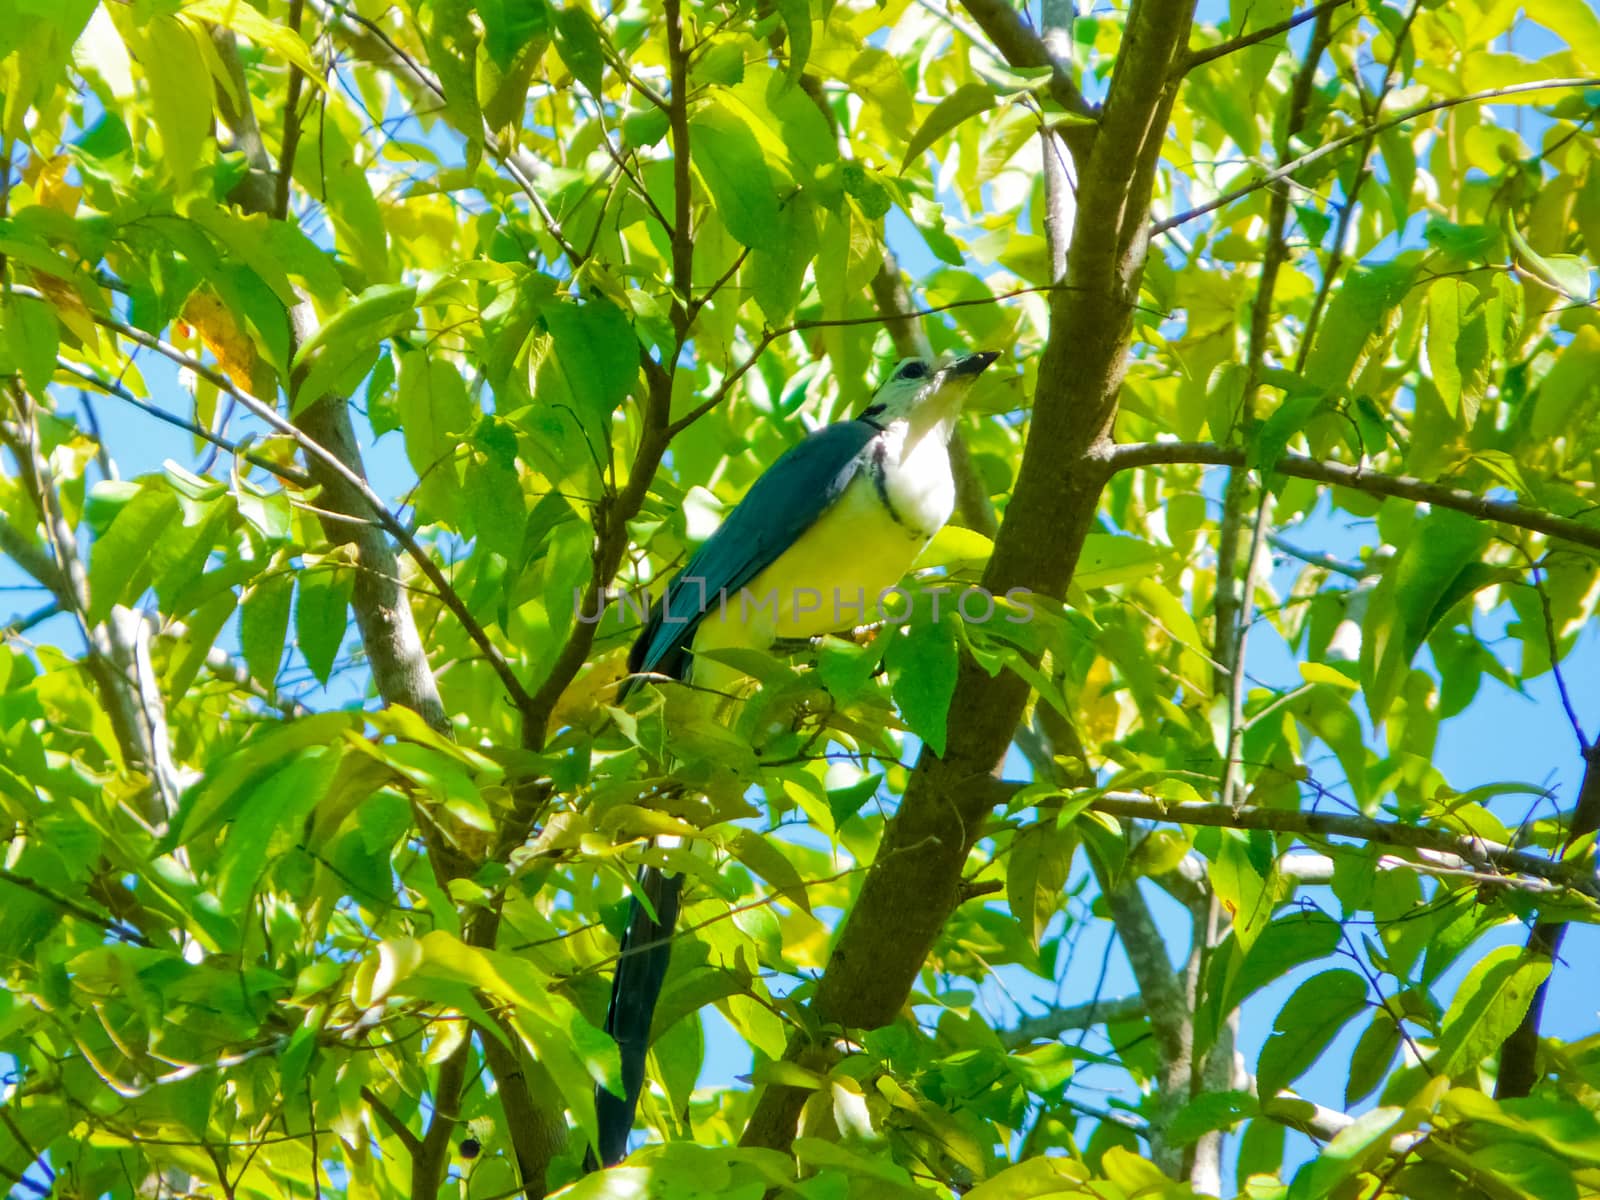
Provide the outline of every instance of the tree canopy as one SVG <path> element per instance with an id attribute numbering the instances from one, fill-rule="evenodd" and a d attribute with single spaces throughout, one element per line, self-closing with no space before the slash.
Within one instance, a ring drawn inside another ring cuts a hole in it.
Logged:
<path id="1" fill-rule="evenodd" d="M 1567 1200 L 1600 1193 L 1600 1031 L 1551 1033 L 1547 1000 L 1588 977 L 1575 945 L 1600 902 L 1600 702 L 1590 640 L 1600 589 L 1600 335 L 1591 277 L 1600 242 L 1600 16 L 1582 0 L 1251 3 L 884 0 L 591 4 L 584 0 L 10 0 L 0 24 L 0 630 L 0 1176 L 17 1196 L 674 1196 L 1492 1197 Z M 920 561 L 909 621 L 728 660 L 761 684 L 729 723 L 662 686 L 617 699 L 637 609 L 788 445 L 859 407 L 899 355 L 1002 350 L 971 396 L 955 445 L 959 513 Z M 635 868 L 644 859 L 688 875 L 635 1150 L 624 1166 L 582 1177 L 597 1085 L 617 1086 L 618 1053 L 600 1027 Z M 1441 734 L 1517 693 L 1544 695 L 1566 762 L 1498 745 L 1468 778 L 1440 766 Z M 995 619 L 950 601 L 981 587 Z"/>

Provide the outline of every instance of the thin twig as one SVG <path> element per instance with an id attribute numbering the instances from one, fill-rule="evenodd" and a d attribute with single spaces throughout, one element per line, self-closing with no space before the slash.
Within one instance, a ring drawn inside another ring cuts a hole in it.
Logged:
<path id="1" fill-rule="evenodd" d="M 308 488 L 312 485 L 309 475 L 291 466 L 281 464 L 216 434 L 204 426 L 169 412 L 135 395 L 125 387 L 63 358 L 57 358 L 57 368 L 169 425 L 184 430 L 226 452 L 301 488 Z"/>
<path id="2" fill-rule="evenodd" d="M 1433 101 L 1402 112 L 1394 117 L 1337 139 L 1265 173 L 1249 183 L 1236 187 L 1201 205 L 1153 223 L 1152 234 L 1159 234 L 1223 207 L 1259 189 L 1291 175 L 1302 168 L 1360 142 L 1370 133 L 1381 134 L 1430 113 L 1466 104 L 1492 100 L 1507 96 L 1547 90 L 1600 87 L 1600 77 L 1575 77 L 1516 84 Z"/>
<path id="3" fill-rule="evenodd" d="M 1552 670 L 1563 709 L 1577 739 L 1581 755 L 1587 755 L 1590 745 L 1571 697 L 1560 661 L 1560 649 L 1550 599 L 1544 583 L 1543 571 L 1536 560 L 1531 563 L 1532 585 L 1539 599 Z"/>

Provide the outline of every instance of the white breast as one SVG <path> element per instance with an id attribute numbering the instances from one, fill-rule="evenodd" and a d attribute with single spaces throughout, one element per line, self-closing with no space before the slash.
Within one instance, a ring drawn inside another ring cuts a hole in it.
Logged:
<path id="1" fill-rule="evenodd" d="M 907 423 L 897 421 L 883 436 L 884 452 L 880 461 L 884 489 L 895 517 L 929 539 L 949 520 L 955 506 L 955 488 L 946 441 L 937 427 L 909 444 Z"/>

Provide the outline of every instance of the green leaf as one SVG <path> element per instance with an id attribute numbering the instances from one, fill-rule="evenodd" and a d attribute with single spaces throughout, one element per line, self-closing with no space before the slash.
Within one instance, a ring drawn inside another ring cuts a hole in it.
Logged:
<path id="1" fill-rule="evenodd" d="M 941 100 L 928 115 L 910 139 L 900 167 L 902 173 L 940 138 L 968 120 L 992 109 L 996 102 L 993 90 L 985 84 L 969 83 L 962 85 Z"/>
<path id="2" fill-rule="evenodd" d="M 310 748 L 286 760 L 260 779 L 238 806 L 216 861 L 216 890 L 223 914 L 236 915 L 243 912 L 261 877 L 282 854 L 292 849 L 302 834 L 303 821 L 327 793 L 343 758 L 339 745 Z"/>
<path id="3" fill-rule="evenodd" d="M 777 8 L 788 34 L 788 53 L 787 78 L 791 84 L 799 81 L 811 52 L 812 40 L 812 20 L 810 0 L 775 0 Z"/>
<path id="4" fill-rule="evenodd" d="M 362 155 L 350 142 L 355 133 L 346 133 L 332 111 L 328 120 L 309 124 L 294 163 L 295 183 L 325 202 L 337 238 L 336 245 L 351 264 L 359 281 L 376 283 L 386 280 L 391 275 L 384 216 L 362 163 Z"/>
<path id="5" fill-rule="evenodd" d="M 297 644 L 310 669 L 319 682 L 326 686 L 348 627 L 348 609 L 354 581 L 354 572 L 337 566 L 318 568 L 300 573 L 294 608 L 294 615 Z"/>
<path id="6" fill-rule="evenodd" d="M 629 111 L 621 121 L 624 145 L 631 148 L 644 148 L 656 145 L 666 136 L 670 126 L 669 115 L 658 108 L 652 106 Z"/>
<path id="7" fill-rule="evenodd" d="M 176 496 L 164 486 L 156 485 L 144 488 L 123 507 L 105 534 L 95 541 L 90 557 L 89 574 L 90 601 L 88 619 L 92 624 L 104 621 L 114 605 L 131 601 L 149 582 L 144 570 L 157 543 L 181 511 Z"/>
<path id="8" fill-rule="evenodd" d="M 1412 660 L 1427 636 L 1448 610 L 1468 593 L 1457 586 L 1459 580 L 1481 585 L 1493 581 L 1471 572 L 1488 540 L 1488 530 L 1472 516 L 1439 508 L 1416 523 L 1399 555 L 1391 562 L 1371 597 L 1363 625 L 1361 668 L 1363 687 L 1373 722 L 1381 724 L 1399 691 Z"/>
<path id="9" fill-rule="evenodd" d="M 117 24 L 130 51 L 139 60 L 149 86 L 152 114 L 163 143 L 159 160 L 170 173 L 179 191 L 189 190 L 211 128 L 212 110 L 209 66 L 196 41 L 198 34 L 178 18 L 160 14 L 144 21 L 118 14 Z"/>
<path id="10" fill-rule="evenodd" d="M 849 786 L 828 790 L 827 797 L 830 814 L 836 827 L 857 814 L 860 810 L 877 792 L 885 777 L 880 774 L 871 774 Z"/>
<path id="11" fill-rule="evenodd" d="M 1272 1097 L 1297 1078 L 1314 1063 L 1346 1023 L 1365 1009 L 1367 1002 L 1367 983 L 1359 974 L 1342 968 L 1321 972 L 1301 984 L 1284 1005 L 1274 1022 L 1273 1032 L 1263 1047 L 1257 1065 L 1258 1091 L 1264 1097 Z"/>
<path id="12" fill-rule="evenodd" d="M 780 203 L 776 183 L 762 143 L 750 125 L 719 99 L 702 106 L 690 120 L 692 162 L 729 233 L 744 245 L 752 248 L 774 245 L 781 236 Z"/>
<path id="13" fill-rule="evenodd" d="M 1260 426 L 1252 431 L 1248 443 L 1248 465 L 1264 472 L 1272 471 L 1285 452 L 1290 441 L 1305 430 L 1307 422 L 1326 405 L 1326 399 L 1322 392 L 1302 390 L 1289 394 Z"/>
<path id="14" fill-rule="evenodd" d="M 1427 298 L 1428 323 L 1426 345 L 1428 363 L 1434 383 L 1450 415 L 1457 418 L 1460 413 L 1462 386 L 1461 371 L 1457 361 L 1457 348 L 1466 311 L 1477 297 L 1476 290 L 1460 279 L 1439 279 L 1429 287 Z"/>
<path id="15" fill-rule="evenodd" d="M 191 501 L 186 504 L 185 520 L 181 528 L 169 530 L 168 535 L 157 540 L 152 550 L 151 561 L 154 587 L 163 613 L 174 616 L 184 615 L 190 603 L 200 597 L 205 565 L 212 550 L 223 535 L 234 512 L 234 504 L 219 499 L 208 502 Z"/>
<path id="16" fill-rule="evenodd" d="M 1165 557 L 1160 548 L 1142 538 L 1093 532 L 1086 536 L 1074 577 L 1074 585 L 1085 590 L 1110 587 L 1147 577 Z"/>
<path id="17" fill-rule="evenodd" d="M 294 577 L 289 571 L 280 568 L 262 577 L 245 593 L 240 606 L 240 642 L 247 667 L 254 678 L 268 688 L 274 688 L 283 653 L 289 623 Z"/>
<path id="18" fill-rule="evenodd" d="M 234 0 L 190 0 L 184 7 L 184 15 L 206 21 L 230 29 L 299 68 L 312 85 L 325 90 L 321 69 L 301 36 L 288 24 L 272 20 L 251 5 Z"/>
<path id="19" fill-rule="evenodd" d="M 1260 989 L 1285 976 L 1295 967 L 1330 955 L 1337 949 L 1342 937 L 1338 923 L 1320 912 L 1288 911 L 1261 930 L 1241 961 L 1227 966 L 1226 990 L 1220 992 L 1225 1010 L 1231 1011 Z"/>
<path id="20" fill-rule="evenodd" d="M 237 749 L 209 767 L 201 782 L 185 792 L 167 837 L 157 844 L 163 854 L 204 834 L 230 819 L 261 782 L 271 776 L 283 763 L 308 747 L 329 745 L 347 736 L 362 721 L 359 714 L 329 711 L 257 730 Z M 400 826 L 392 831 L 396 837 L 409 819 L 409 812 L 401 811 Z M 407 808 L 404 799 L 398 797 L 402 811 Z"/>
<path id="21" fill-rule="evenodd" d="M 1317 1158 L 1301 1167 L 1297 1172 L 1288 1193 L 1288 1200 L 1319 1200 L 1333 1193 L 1336 1187 L 1389 1154 L 1389 1140 L 1406 1119 L 1406 1110 L 1396 1107 L 1381 1107 L 1363 1114 L 1335 1135 Z"/>
<path id="22" fill-rule="evenodd" d="M 965 1200 L 1032 1200 L 1036 1197 L 1081 1195 L 1085 1193 L 1084 1185 L 1089 1179 L 1089 1172 L 1083 1164 L 1069 1157 L 1040 1155 L 1017 1163 L 1004 1169 L 965 1193 Z"/>
<path id="23" fill-rule="evenodd" d="M 104 534 L 116 517 L 130 501 L 141 493 L 143 487 L 139 482 L 128 480 L 101 480 L 94 483 L 89 490 L 84 510 L 84 517 L 94 535 L 99 536 Z"/>
<path id="24" fill-rule="evenodd" d="M 1360 1038 L 1352 1055 L 1345 1093 L 1345 1108 L 1350 1109 L 1371 1094 L 1383 1080 L 1393 1062 L 1401 1042 L 1401 1029 L 1395 1018 L 1386 1009 L 1380 1008 Z"/>
<path id="25" fill-rule="evenodd" d="M 164 683 L 167 694 L 175 699 L 185 695 L 207 657 L 223 627 L 236 610 L 237 602 L 232 590 L 225 589 L 207 600 L 188 616 L 178 650 L 171 657 Z"/>
<path id="26" fill-rule="evenodd" d="M 400 354 L 396 403 L 403 431 L 407 458 L 419 478 L 418 507 L 430 516 L 452 518 L 459 512 L 460 478 L 456 464 L 457 452 L 477 414 L 464 380 L 453 361 L 421 351 L 411 351 Z"/>
<path id="27" fill-rule="evenodd" d="M 526 503 L 516 465 L 516 436 L 512 426 L 498 417 L 487 416 L 482 419 L 472 432 L 473 451 L 468 460 L 464 480 L 467 522 L 481 546 L 511 562 L 521 553 L 527 516 Z"/>
<path id="28" fill-rule="evenodd" d="M 691 79 L 697 83 L 719 84 L 725 87 L 733 87 L 744 80 L 746 48 L 742 41 L 735 39 L 712 39 L 707 49 L 697 55 L 691 66 Z"/>
<path id="29" fill-rule="evenodd" d="M 1579 1200 L 1594 1193 L 1587 1186 L 1581 1190 L 1572 1165 L 1563 1155 L 1552 1154 L 1539 1147 L 1516 1142 L 1501 1142 L 1477 1148 L 1469 1157 L 1470 1169 L 1482 1172 L 1502 1187 L 1515 1190 L 1511 1193 L 1532 1200 Z"/>
<path id="30" fill-rule="evenodd" d="M 1507 235 L 1528 273 L 1544 285 L 1582 303 L 1587 303 L 1592 297 L 1589 266 L 1577 256 L 1562 254 L 1540 255 L 1527 241 L 1517 229 L 1508 214 L 1506 222 Z"/>
<path id="31" fill-rule="evenodd" d="M 808 195 L 801 193 L 781 207 L 779 215 L 780 234 L 773 242 L 752 249 L 750 259 L 751 284 L 754 296 L 770 327 L 780 326 L 790 317 L 800 299 L 806 272 L 818 252 L 819 240 L 814 207 Z"/>
<path id="32" fill-rule="evenodd" d="M 1429 1064 L 1438 1076 L 1453 1077 L 1475 1067 L 1480 1060 L 1497 1049 L 1521 1021 L 1537 988 L 1550 973 L 1550 960 L 1525 956 L 1518 946 L 1501 946 L 1485 954 L 1462 981 L 1443 1020 L 1437 1052 Z"/>
<path id="33" fill-rule="evenodd" d="M 639 368 L 639 344 L 626 314 L 613 304 L 597 298 L 580 305 L 564 301 L 546 306 L 541 314 L 553 338 L 555 358 L 574 398 L 587 415 L 603 423 L 628 398 L 636 382 Z"/>
<path id="34" fill-rule="evenodd" d="M 1049 922 L 1061 907 L 1076 843 L 1069 831 L 1058 830 L 1054 819 L 1022 828 L 1014 835 L 1006 863 L 1006 894 L 1012 914 L 1020 923 L 1034 949 L 1038 949 Z"/>
<path id="35" fill-rule="evenodd" d="M 240 516 L 270 545 L 287 540 L 291 529 L 292 511 L 288 495 L 281 489 L 273 491 L 258 490 L 253 484 L 240 480 L 235 495 L 235 502 Z"/>
<path id="36" fill-rule="evenodd" d="M 592 16 L 583 8 L 569 0 L 566 6 L 555 13 L 555 42 L 557 53 L 575 79 L 582 83 L 592 96 L 600 97 L 603 90 L 603 74 L 605 60 L 600 33 Z"/>
<path id="37" fill-rule="evenodd" d="M 1600 331 L 1590 324 L 1577 329 L 1572 340 L 1561 352 L 1554 365 L 1539 383 L 1530 430 L 1534 437 L 1543 443 L 1576 427 L 1586 426 L 1593 418 L 1596 398 L 1600 395 Z"/>
<path id="38" fill-rule="evenodd" d="M 1375 340 L 1386 334 L 1390 313 L 1406 297 L 1417 269 L 1407 261 L 1397 261 L 1370 268 L 1353 268 L 1335 293 L 1306 364 L 1304 376 L 1313 386 L 1329 393 L 1338 393 L 1348 386 L 1352 376 Z"/>
<path id="39" fill-rule="evenodd" d="M 1202 1094 L 1184 1106 L 1172 1119 L 1167 1131 L 1168 1142 L 1176 1146 L 1188 1145 L 1208 1133 L 1219 1130 L 1227 1130 L 1258 1113 L 1259 1106 L 1254 1096 L 1245 1091 L 1230 1090 Z"/>
<path id="40" fill-rule="evenodd" d="M 954 629 L 949 621 L 932 622 L 912 621 L 903 632 L 892 635 L 886 654 L 894 699 L 907 725 L 937 755 L 942 755 L 946 745 L 948 712 L 959 670 L 959 653 Z"/>
<path id="41" fill-rule="evenodd" d="M 380 341 L 392 334 L 412 327 L 415 323 L 416 287 L 406 284 L 378 284 L 369 288 L 327 322 L 298 349 L 291 366 L 292 374 L 296 381 L 292 413 L 296 414 L 329 392 L 346 397 L 376 361 Z"/>
<path id="42" fill-rule="evenodd" d="M 727 844 L 730 852 L 783 896 L 803 911 L 810 913 L 810 902 L 805 885 L 796 867 L 769 838 L 752 830 L 742 830 Z"/>
<path id="43" fill-rule="evenodd" d="M 55 373 L 60 337 L 59 325 L 53 308 L 44 301 L 8 292 L 0 309 L 3 319 L 0 324 L 4 336 L 0 343 L 0 363 L 10 357 L 30 391 L 37 395 L 44 395 Z"/>
<path id="44" fill-rule="evenodd" d="M 1261 875 L 1250 860 L 1246 837 L 1233 831 L 1222 831 L 1216 858 L 1210 865 L 1209 874 L 1218 898 L 1233 924 L 1234 933 L 1240 947 L 1247 953 L 1260 933 L 1271 923 L 1276 901 L 1275 877 Z"/>
<path id="45" fill-rule="evenodd" d="M 1600 1117 L 1580 1098 L 1551 1093 L 1515 1098 L 1495 1099 L 1469 1088 L 1457 1088 L 1447 1092 L 1441 1105 L 1443 1112 L 1463 1122 L 1479 1122 L 1501 1127 L 1518 1138 L 1536 1141 L 1576 1162 L 1592 1167 L 1600 1166 Z"/>

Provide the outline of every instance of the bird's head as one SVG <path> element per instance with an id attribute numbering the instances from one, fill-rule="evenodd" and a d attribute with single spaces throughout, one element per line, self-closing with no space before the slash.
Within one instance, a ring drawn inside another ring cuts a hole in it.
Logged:
<path id="1" fill-rule="evenodd" d="M 869 406 L 861 413 L 861 417 L 885 428 L 902 421 L 909 422 L 908 440 L 913 443 L 929 430 L 939 426 L 946 440 L 969 389 L 978 376 L 999 357 L 997 352 L 979 351 L 970 353 L 944 356 L 937 360 L 915 357 L 901 360 L 877 389 Z"/>

